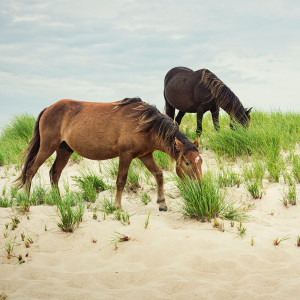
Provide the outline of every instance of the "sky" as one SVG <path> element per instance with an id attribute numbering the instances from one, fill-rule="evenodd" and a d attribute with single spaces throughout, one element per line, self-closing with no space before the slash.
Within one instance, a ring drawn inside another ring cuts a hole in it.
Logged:
<path id="1" fill-rule="evenodd" d="M 300 0 L 246 1 L 229 0 L 217 1 L 189 0 L 110 0 L 45 0 L 41 1 L 27 0 L 7 0 L 0 2 L 0 128 L 8 123 L 13 116 L 26 112 L 37 116 L 42 109 L 63 98 L 100 102 L 111 102 L 125 98 L 138 96 L 148 103 L 156 105 L 162 112 L 164 107 L 163 84 L 165 74 L 174 66 L 184 66 L 195 70 L 206 68 L 216 74 L 239 98 L 244 106 L 266 111 L 278 110 L 300 112 L 299 82 L 300 78 Z"/>

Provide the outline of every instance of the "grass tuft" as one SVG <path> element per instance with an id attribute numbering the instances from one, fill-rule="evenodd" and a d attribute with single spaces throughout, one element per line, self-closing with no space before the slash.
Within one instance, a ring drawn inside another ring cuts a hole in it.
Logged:
<path id="1" fill-rule="evenodd" d="M 104 182 L 102 179 L 95 175 L 92 171 L 89 170 L 85 172 L 81 172 L 81 176 L 72 176 L 72 179 L 75 181 L 81 192 L 82 197 L 85 201 L 90 202 L 95 202 L 97 197 L 97 193 L 101 192 L 107 189 L 108 189 L 108 187 Z"/>
<path id="2" fill-rule="evenodd" d="M 57 191 L 56 197 L 54 197 L 54 201 L 57 207 L 58 211 L 57 211 L 60 221 L 61 222 L 57 222 L 58 227 L 62 229 L 63 231 L 68 232 L 73 232 L 75 228 L 79 226 L 79 224 L 82 220 L 84 211 L 84 205 L 82 201 L 73 198 L 73 194 L 69 194 L 65 199 L 60 198 Z M 73 206 L 74 202 L 76 202 L 76 206 Z"/>
<path id="3" fill-rule="evenodd" d="M 25 113 L 18 116 L 14 117 L 8 125 L 3 128 L 1 133 L 0 140 L 0 164 L 20 163 L 22 158 L 22 153 L 26 148 L 32 136 L 35 119 L 33 116 Z"/>
<path id="4" fill-rule="evenodd" d="M 182 181 L 179 177 L 174 177 L 177 186 L 183 199 L 183 200 L 179 205 L 179 211 L 184 215 L 201 220 L 210 220 L 217 217 L 221 217 L 232 220 L 241 220 L 246 217 L 245 212 L 241 208 L 236 206 L 236 205 L 225 200 L 226 193 L 221 189 L 211 172 L 204 173 L 203 181 L 200 183 L 192 180 L 186 176 Z"/>
<path id="5" fill-rule="evenodd" d="M 100 204 L 101 210 L 107 214 L 111 214 L 112 213 L 116 210 L 115 201 L 111 199 L 109 199 L 106 197 L 104 197 L 104 198 Z"/>

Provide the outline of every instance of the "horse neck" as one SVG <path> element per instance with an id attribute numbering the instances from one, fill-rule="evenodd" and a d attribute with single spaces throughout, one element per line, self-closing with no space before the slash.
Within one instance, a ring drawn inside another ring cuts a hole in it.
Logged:
<path id="1" fill-rule="evenodd" d="M 242 104 L 238 98 L 236 97 L 235 99 L 227 102 L 225 101 L 220 101 L 219 106 L 220 107 L 232 117 L 236 119 L 236 120 L 240 120 L 241 119 L 243 115 L 245 110 Z"/>
<path id="2" fill-rule="evenodd" d="M 171 143 L 166 140 L 162 139 L 162 138 L 155 135 L 153 135 L 149 142 L 150 144 L 151 142 L 155 149 L 163 152 L 167 154 L 173 159 L 176 161 L 178 158 L 178 152 L 176 149 L 175 144 L 175 135 L 174 138 L 174 142 L 172 143 Z"/>

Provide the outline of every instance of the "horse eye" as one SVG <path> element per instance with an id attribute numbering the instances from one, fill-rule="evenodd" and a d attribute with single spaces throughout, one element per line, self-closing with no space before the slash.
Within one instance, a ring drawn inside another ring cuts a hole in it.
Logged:
<path id="1" fill-rule="evenodd" d="M 190 163 L 189 162 L 185 162 L 186 166 L 190 166 Z"/>

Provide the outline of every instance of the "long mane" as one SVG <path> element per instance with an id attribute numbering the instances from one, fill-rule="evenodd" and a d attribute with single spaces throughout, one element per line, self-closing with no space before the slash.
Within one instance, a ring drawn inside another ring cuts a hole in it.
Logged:
<path id="1" fill-rule="evenodd" d="M 153 133 L 153 136 L 157 139 L 163 142 L 167 148 L 168 152 L 173 158 L 177 159 L 179 152 L 176 147 L 175 141 L 175 137 L 184 144 L 183 154 L 186 154 L 187 152 L 192 150 L 197 151 L 196 147 L 184 134 L 179 131 L 179 127 L 177 123 L 168 116 L 163 114 L 154 106 L 144 102 L 139 98 L 126 98 L 118 103 L 117 102 L 115 109 L 118 109 L 125 106 L 133 103 L 137 103 L 138 105 L 134 107 L 132 113 L 127 117 L 139 117 L 139 124 L 136 129 L 136 132 L 144 132 L 149 134 Z"/>
<path id="2" fill-rule="evenodd" d="M 213 98 L 215 98 L 217 102 L 217 105 L 224 109 L 226 112 L 235 114 L 245 108 L 244 107 L 236 95 L 213 73 L 207 69 L 203 69 L 202 75 L 199 84 L 203 84 L 211 93 Z"/>

